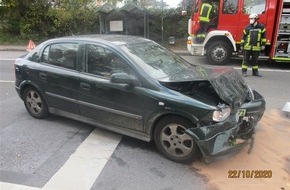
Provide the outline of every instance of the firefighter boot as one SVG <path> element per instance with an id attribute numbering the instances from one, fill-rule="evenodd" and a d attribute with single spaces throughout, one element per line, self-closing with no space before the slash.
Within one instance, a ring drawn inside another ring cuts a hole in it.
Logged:
<path id="1" fill-rule="evenodd" d="M 242 71 L 242 75 L 243 77 L 247 77 L 247 69 L 244 69 L 243 67 Z"/>
<path id="2" fill-rule="evenodd" d="M 258 69 L 254 69 L 252 70 L 253 72 L 253 76 L 262 77 L 262 76 L 258 71 Z"/>

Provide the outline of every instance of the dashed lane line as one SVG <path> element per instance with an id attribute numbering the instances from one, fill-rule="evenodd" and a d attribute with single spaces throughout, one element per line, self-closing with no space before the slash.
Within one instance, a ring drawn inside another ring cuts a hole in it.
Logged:
<path id="1" fill-rule="evenodd" d="M 1 58 L 0 61 L 15 61 L 17 59 L 13 58 L 15 59 L 11 58 Z"/>
<path id="2" fill-rule="evenodd" d="M 68 190 L 89 190 L 93 185 L 95 181 L 101 172 L 108 160 L 121 140 L 122 136 L 118 134 L 110 132 L 100 129 L 95 129 L 86 139 L 76 150 L 59 170 L 42 188 L 38 188 L 15 184 L 0 182 L 0 189 L 3 190 Z"/>
<path id="3" fill-rule="evenodd" d="M 274 72 L 279 72 L 290 73 L 290 70 L 275 69 L 267 69 L 259 68 L 259 71 Z M 241 67 L 233 67 L 234 69 L 241 70 Z"/>
<path id="4" fill-rule="evenodd" d="M 16 81 L 12 81 L 0 80 L 0 83 L 14 83 Z"/>

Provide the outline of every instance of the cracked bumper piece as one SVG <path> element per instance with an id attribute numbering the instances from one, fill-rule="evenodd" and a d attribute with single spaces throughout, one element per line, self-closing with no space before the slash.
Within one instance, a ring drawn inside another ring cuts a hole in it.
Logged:
<path id="1" fill-rule="evenodd" d="M 229 118 L 225 122 L 216 123 L 211 125 L 188 129 L 186 132 L 191 135 L 199 147 L 204 158 L 207 163 L 228 158 L 239 152 L 244 146 L 249 146 L 248 153 L 251 153 L 254 143 L 255 131 L 255 127 L 263 115 L 265 110 L 265 101 L 260 95 L 258 99 L 245 103 L 239 108 L 248 110 L 244 116 L 237 119 L 236 114 L 231 114 Z"/>
<path id="2" fill-rule="evenodd" d="M 196 144 L 197 143 L 206 162 L 209 163 L 218 160 L 222 160 L 231 157 L 235 154 L 241 149 L 246 146 L 250 146 L 249 147 L 248 153 L 250 153 L 253 147 L 254 143 L 254 138 L 255 130 L 253 126 L 246 134 L 245 131 L 241 137 L 237 131 L 239 131 L 239 127 L 237 126 L 235 127 L 227 130 L 223 132 L 218 133 L 211 137 L 207 139 L 201 140 L 196 140 Z M 190 129 L 193 130 L 195 134 L 199 128 L 194 128 L 196 129 Z M 210 131 L 210 128 L 206 130 Z"/>

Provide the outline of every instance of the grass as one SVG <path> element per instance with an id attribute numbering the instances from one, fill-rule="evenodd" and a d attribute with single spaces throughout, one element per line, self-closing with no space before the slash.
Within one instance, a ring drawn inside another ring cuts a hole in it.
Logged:
<path id="1" fill-rule="evenodd" d="M 19 37 L 21 36 L 13 36 L 9 34 L 0 32 L 0 45 L 27 45 L 27 44 L 29 40 L 30 39 L 23 39 Z"/>

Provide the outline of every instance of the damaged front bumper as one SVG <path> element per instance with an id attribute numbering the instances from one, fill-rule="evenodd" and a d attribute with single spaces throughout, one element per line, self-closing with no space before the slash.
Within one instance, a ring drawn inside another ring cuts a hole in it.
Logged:
<path id="1" fill-rule="evenodd" d="M 254 99 L 252 101 L 242 104 L 238 112 L 236 113 L 232 113 L 226 121 L 217 123 L 211 125 L 203 126 L 195 128 L 191 128 L 186 131 L 195 141 L 199 147 L 204 158 L 207 163 L 223 159 L 230 157 L 244 147 L 248 145 L 249 147 L 248 153 L 250 153 L 253 147 L 254 143 L 255 127 L 263 115 L 265 110 L 265 101 L 263 97 L 255 91 L 253 91 L 254 95 Z"/>

